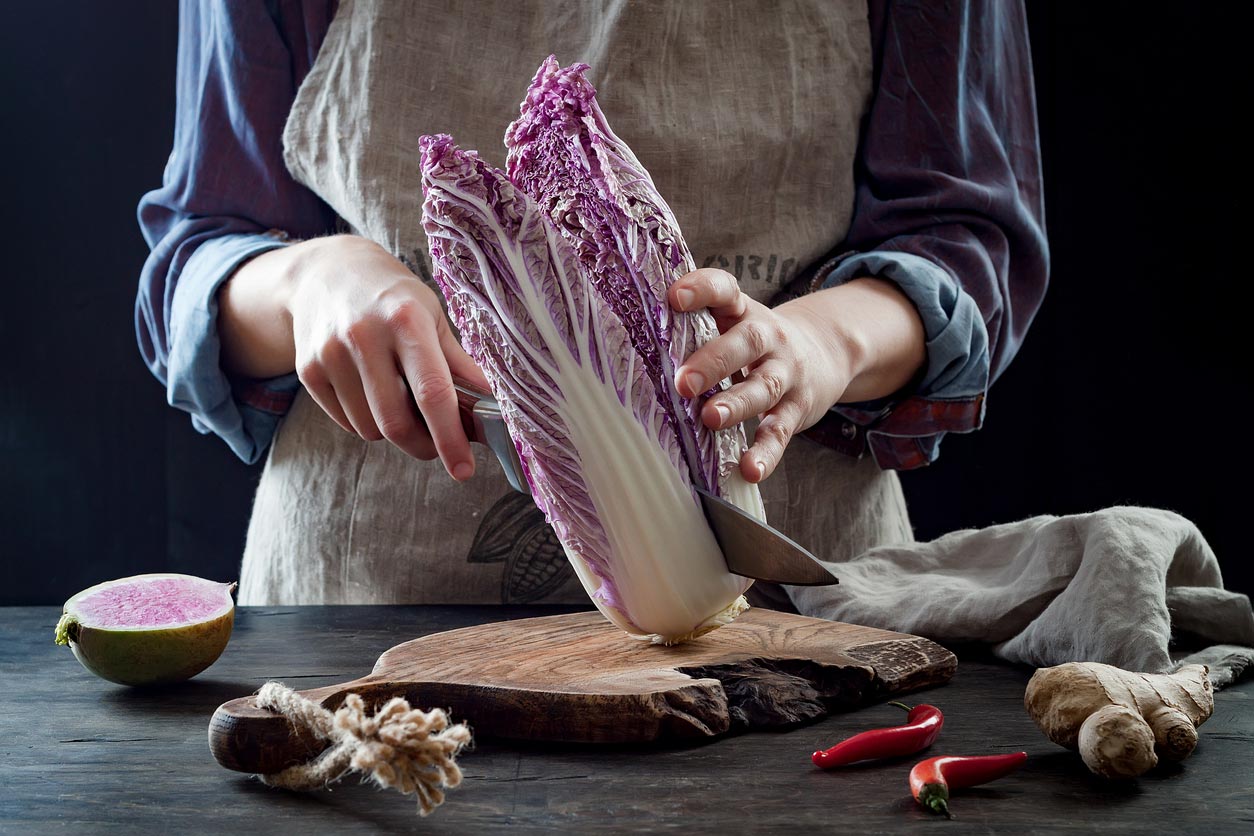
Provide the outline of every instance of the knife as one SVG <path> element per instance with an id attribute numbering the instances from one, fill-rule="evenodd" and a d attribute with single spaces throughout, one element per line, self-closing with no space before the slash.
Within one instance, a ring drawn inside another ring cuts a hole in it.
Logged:
<path id="1" fill-rule="evenodd" d="M 753 579 L 792 585 L 828 585 L 838 583 L 838 579 L 808 551 L 780 532 L 734 505 L 694 484 L 708 522 L 725 557 L 729 572 Z M 530 495 L 531 491 L 515 447 L 506 427 L 499 407 L 492 394 L 454 375 L 453 381 L 457 394 L 462 424 L 469 440 L 486 445 L 495 453 L 513 490 Z"/>

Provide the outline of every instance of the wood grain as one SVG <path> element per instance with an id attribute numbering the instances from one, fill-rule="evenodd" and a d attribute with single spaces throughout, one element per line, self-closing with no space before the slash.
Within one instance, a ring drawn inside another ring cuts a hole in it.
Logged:
<path id="1" fill-rule="evenodd" d="M 347 683 L 301 692 L 333 711 L 349 693 L 357 693 L 372 707 L 398 695 L 423 708 L 445 707 L 455 719 L 469 722 L 477 737 L 585 743 L 622 743 L 710 737 L 733 731 L 779 728 L 819 719 L 831 710 L 847 709 L 883 695 L 944 683 L 957 667 L 953 654 L 932 642 L 914 636 L 754 608 L 731 624 L 692 642 L 669 648 L 629 638 L 594 611 L 493 623 L 425 636 L 385 651 L 369 675 Z M 211 720 L 209 738 L 214 757 L 226 768 L 253 773 L 272 773 L 314 757 L 325 745 L 306 733 L 293 730 L 283 718 L 257 706 L 251 695 L 222 704 Z"/>
<path id="2" fill-rule="evenodd" d="M 892 759 L 833 772 L 815 769 L 808 754 L 860 731 L 901 721 L 901 710 L 880 703 L 771 733 L 728 735 L 685 742 L 614 746 L 520 742 L 482 738 L 459 759 L 467 778 L 430 819 L 418 820 L 413 800 L 349 777 L 327 791 L 300 793 L 278 790 L 216 764 L 206 745 L 205 726 L 221 702 L 256 689 L 269 677 L 310 688 L 351 680 L 389 648 L 415 636 L 491 622 L 558 612 L 554 607 L 492 606 L 361 606 L 240 608 L 231 644 L 215 666 L 187 683 L 152 689 L 127 689 L 94 677 L 51 638 L 61 607 L 0 608 L 0 682 L 8 686 L 0 719 L 0 834 L 107 833 L 148 836 L 211 831 L 217 836 L 291 832 L 306 836 L 426 832 L 475 836 L 568 833 L 928 833 L 974 830 L 993 833 L 1146 834 L 1249 833 L 1254 822 L 1254 771 L 1248 767 L 1254 740 L 1254 679 L 1220 692 L 1195 754 L 1179 765 L 1152 771 L 1136 781 L 1113 784 L 1090 774 L 1078 757 L 1043 738 L 1022 707 L 1023 692 L 1031 670 L 999 664 L 959 647 L 960 666 L 949 684 L 905 699 L 933 703 L 945 711 L 945 729 L 931 754 L 1029 752 L 1024 769 L 986 786 L 955 792 L 951 805 L 958 821 L 939 820 L 910 801 L 906 780 L 913 758 Z"/>

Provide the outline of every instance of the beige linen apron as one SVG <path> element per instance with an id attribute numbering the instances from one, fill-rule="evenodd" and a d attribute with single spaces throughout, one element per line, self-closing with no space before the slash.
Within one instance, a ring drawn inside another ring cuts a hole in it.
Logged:
<path id="1" fill-rule="evenodd" d="M 494 164 L 504 163 L 502 137 L 535 70 L 551 52 L 565 65 L 583 60 L 613 129 L 636 151 L 674 212 L 698 263 L 733 271 L 746 294 L 769 304 L 796 273 L 844 239 L 853 207 L 853 165 L 860 123 L 870 92 L 871 57 L 865 3 L 825 0 L 686 2 L 591 0 L 558 4 L 536 0 L 344 0 L 293 106 L 285 134 L 285 160 L 294 177 L 324 198 L 353 231 L 385 246 L 429 283 L 431 272 L 421 222 L 418 137 L 444 131 Z M 528 498 L 511 491 L 489 451 L 475 444 L 477 475 L 467 484 L 453 483 L 438 462 L 415 461 L 387 442 L 368 443 L 338 428 L 302 390 L 276 436 L 257 493 L 241 571 L 241 604 L 587 602 L 553 534 Z M 762 489 L 770 522 L 826 559 L 845 560 L 874 545 L 910 541 L 912 536 L 897 475 L 799 438 Z M 754 599 L 789 606 L 780 588 L 758 583 Z"/>

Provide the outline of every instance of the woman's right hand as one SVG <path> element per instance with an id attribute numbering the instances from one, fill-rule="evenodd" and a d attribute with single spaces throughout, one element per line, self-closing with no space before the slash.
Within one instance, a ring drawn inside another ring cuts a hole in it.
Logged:
<path id="1" fill-rule="evenodd" d="M 220 326 L 225 358 L 231 370 L 254 377 L 269 377 L 295 370 L 311 397 L 341 427 L 371 441 L 386 439 L 415 458 L 428 460 L 439 457 L 452 477 L 462 482 L 474 473 L 474 461 L 459 415 L 453 373 L 487 389 L 487 379 L 456 341 L 437 295 L 382 247 L 362 237 L 342 235 L 308 241 L 265 253 L 243 265 L 220 292 Z"/>

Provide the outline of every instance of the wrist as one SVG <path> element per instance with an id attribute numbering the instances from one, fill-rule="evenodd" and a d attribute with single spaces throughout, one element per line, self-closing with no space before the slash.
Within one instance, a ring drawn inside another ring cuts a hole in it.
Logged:
<path id="1" fill-rule="evenodd" d="M 241 264 L 219 290 L 219 334 L 222 346 L 221 363 L 228 372 L 250 378 L 263 379 L 290 373 L 295 367 L 293 312 L 299 301 L 299 291 L 306 285 L 311 265 L 317 263 L 319 248 L 317 240 L 310 240 L 267 251 Z"/>
<path id="2" fill-rule="evenodd" d="M 858 402 L 893 396 L 909 384 L 926 364 L 926 337 L 921 317 L 908 297 L 892 282 L 868 277 L 853 280 L 832 288 L 824 289 L 788 303 L 797 306 L 814 323 L 826 348 L 825 357 L 837 375 L 843 375 L 844 383 L 834 402 Z"/>
<path id="3" fill-rule="evenodd" d="M 868 277 L 856 279 L 832 290 L 847 290 L 837 310 L 843 315 L 842 328 L 865 347 L 861 365 L 842 399 L 845 403 L 880 399 L 898 394 L 914 380 L 927 363 L 926 335 L 922 319 L 913 303 L 895 283 L 882 279 Z"/>

